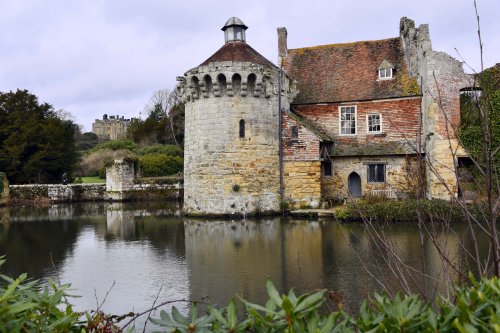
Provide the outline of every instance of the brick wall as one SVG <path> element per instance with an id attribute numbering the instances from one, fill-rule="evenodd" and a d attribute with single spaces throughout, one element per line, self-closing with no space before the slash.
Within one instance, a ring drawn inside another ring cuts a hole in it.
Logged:
<path id="1" fill-rule="evenodd" d="M 319 104 L 313 105 L 293 105 L 292 108 L 295 112 L 312 122 L 325 133 L 334 138 L 335 142 L 342 143 L 355 143 L 359 144 L 366 143 L 396 141 L 416 140 L 419 132 L 420 110 L 421 97 L 411 97 L 386 100 L 345 103 Z M 356 135 L 339 135 L 340 130 L 339 111 L 339 106 L 356 106 Z M 367 114 L 381 113 L 382 134 L 371 134 L 367 133 Z"/>
<path id="2" fill-rule="evenodd" d="M 320 141 L 316 136 L 304 127 L 300 125 L 297 121 L 291 118 L 287 113 L 282 113 L 282 125 L 283 147 L 283 161 L 319 161 L 319 151 Z M 298 139 L 292 139 L 292 127 L 296 127 L 298 131 Z"/>

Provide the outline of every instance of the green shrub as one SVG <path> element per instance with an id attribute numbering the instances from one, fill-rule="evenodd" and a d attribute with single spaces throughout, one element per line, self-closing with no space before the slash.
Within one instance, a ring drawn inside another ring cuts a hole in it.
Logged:
<path id="1" fill-rule="evenodd" d="M 69 285 L 57 286 L 51 281 L 48 286 L 43 286 L 37 281 L 28 281 L 26 274 L 23 274 L 16 279 L 13 279 L 4 275 L 0 275 L 0 277 L 3 281 L 0 291 L 0 332 L 4 333 L 25 332 L 80 332 L 77 322 L 79 314 L 73 311 L 72 307 L 68 302 L 66 298 Z M 2 257 L 0 260 L 0 265 L 6 261 Z"/>
<path id="2" fill-rule="evenodd" d="M 139 166 L 142 171 L 142 175 L 146 177 L 156 177 L 172 175 L 182 171 L 183 169 L 183 158 L 178 156 L 173 156 L 165 154 L 150 154 L 139 157 Z"/>
<path id="3" fill-rule="evenodd" d="M 404 222 L 415 221 L 417 217 L 417 212 L 419 212 L 421 217 L 426 221 L 447 222 L 447 221 L 456 222 L 464 220 L 464 215 L 458 204 L 451 203 L 448 201 L 435 199 L 427 200 L 407 199 L 403 200 L 366 201 L 362 200 L 348 203 L 346 219 L 360 220 L 364 217 L 374 221 L 387 222 Z M 476 205 L 471 205 L 467 208 L 474 214 L 480 214 L 480 208 Z"/>
<path id="4" fill-rule="evenodd" d="M 393 298 L 377 294 L 363 303 L 357 316 L 351 316 L 342 310 L 325 313 L 319 309 L 326 302 L 328 295 L 325 290 L 297 296 L 292 289 L 287 295 L 280 295 L 270 280 L 266 283 L 269 299 L 265 305 L 254 304 L 240 298 L 246 309 L 246 315 L 242 318 L 238 318 L 234 299 L 226 307 L 219 309 L 210 306 L 208 313 L 200 317 L 195 303 L 191 309 L 190 316 L 184 316 L 174 306 L 171 314 L 160 310 L 160 318 L 151 318 L 153 323 L 164 328 L 169 332 L 294 332 L 337 332 L 341 333 L 364 332 L 500 332 L 500 282 L 497 277 L 476 282 L 471 276 L 472 286 L 457 288 L 454 295 L 455 302 L 441 299 L 438 312 L 416 295 L 405 296 L 397 295 Z"/>
<path id="5" fill-rule="evenodd" d="M 114 151 L 119 150 L 126 150 L 133 151 L 137 149 L 137 145 L 132 141 L 126 140 L 114 140 L 110 141 L 106 141 L 99 144 L 92 150 L 95 151 L 109 149 Z"/>
<path id="6" fill-rule="evenodd" d="M 151 154 L 164 154 L 174 156 L 178 156 L 183 157 L 183 149 L 178 147 L 174 145 L 158 144 L 154 144 L 156 145 L 142 147 L 137 149 L 137 154 L 141 156 Z"/>

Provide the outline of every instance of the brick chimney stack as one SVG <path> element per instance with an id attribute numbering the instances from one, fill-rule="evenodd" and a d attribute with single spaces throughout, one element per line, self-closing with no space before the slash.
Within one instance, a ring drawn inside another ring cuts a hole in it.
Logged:
<path id="1" fill-rule="evenodd" d="M 281 66 L 283 58 L 287 57 L 287 31 L 285 27 L 279 27 L 278 29 L 277 27 L 278 39 L 278 65 Z"/>

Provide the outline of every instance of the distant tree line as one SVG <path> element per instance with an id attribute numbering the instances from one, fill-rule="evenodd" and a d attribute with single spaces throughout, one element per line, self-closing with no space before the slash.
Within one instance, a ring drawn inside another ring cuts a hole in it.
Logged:
<path id="1" fill-rule="evenodd" d="M 131 123 L 128 128 L 127 133 L 128 138 L 141 146 L 146 146 L 156 144 L 167 144 L 174 145 L 178 147 L 182 147 L 184 142 L 184 105 L 177 98 L 176 94 L 165 89 L 156 91 L 149 100 L 144 109 L 147 116 L 145 120 L 137 118 L 132 119 Z"/>
<path id="2" fill-rule="evenodd" d="M 64 172 L 70 178 L 78 159 L 78 155 L 75 146 L 75 131 L 79 130 L 77 125 L 70 120 L 61 118 L 51 105 L 47 103 L 40 103 L 37 97 L 26 90 L 18 90 L 14 92 L 0 92 L 0 170 L 5 171 L 10 182 L 15 184 L 22 183 L 52 183 L 60 181 Z"/>

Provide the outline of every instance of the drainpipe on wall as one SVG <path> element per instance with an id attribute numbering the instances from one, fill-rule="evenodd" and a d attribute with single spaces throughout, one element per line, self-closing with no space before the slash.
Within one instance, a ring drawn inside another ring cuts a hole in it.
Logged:
<path id="1" fill-rule="evenodd" d="M 283 166 L 283 162 L 282 127 L 282 106 L 281 108 L 282 102 L 282 67 L 280 61 L 280 66 L 278 72 L 278 91 L 279 95 L 278 102 L 279 132 L 279 162 L 280 184 L 280 212 L 283 213 L 283 212 L 284 190 Z"/>

